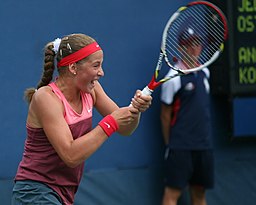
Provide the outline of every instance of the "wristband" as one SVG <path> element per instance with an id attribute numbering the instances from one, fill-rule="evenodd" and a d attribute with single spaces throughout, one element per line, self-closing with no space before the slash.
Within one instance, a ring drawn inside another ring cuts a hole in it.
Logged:
<path id="1" fill-rule="evenodd" d="M 102 119 L 98 124 L 103 130 L 107 135 L 108 137 L 112 134 L 118 130 L 119 126 L 116 121 L 111 115 L 108 115 Z"/>

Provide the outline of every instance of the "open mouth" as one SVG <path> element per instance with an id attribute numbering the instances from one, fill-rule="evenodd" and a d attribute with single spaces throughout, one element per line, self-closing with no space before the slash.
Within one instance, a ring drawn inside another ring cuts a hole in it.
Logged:
<path id="1" fill-rule="evenodd" d="M 95 83 L 99 80 L 97 79 L 93 80 L 91 82 L 92 87 L 93 86 L 95 86 Z"/>

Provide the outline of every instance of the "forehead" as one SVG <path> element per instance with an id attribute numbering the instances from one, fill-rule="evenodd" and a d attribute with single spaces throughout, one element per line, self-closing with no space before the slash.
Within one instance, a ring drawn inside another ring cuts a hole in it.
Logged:
<path id="1" fill-rule="evenodd" d="M 98 61 L 102 61 L 103 59 L 103 52 L 104 51 L 100 50 L 98 51 L 97 51 L 89 56 L 88 56 L 87 60 L 90 62 Z"/>

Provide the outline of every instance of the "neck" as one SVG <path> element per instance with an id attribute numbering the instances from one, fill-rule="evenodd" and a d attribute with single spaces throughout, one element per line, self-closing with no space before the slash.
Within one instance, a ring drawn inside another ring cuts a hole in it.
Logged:
<path id="1" fill-rule="evenodd" d="M 64 79 L 64 78 L 60 76 L 56 79 L 55 83 L 60 90 L 63 94 L 68 102 L 76 102 L 80 101 L 80 91 L 76 89 L 75 88 L 71 80 L 67 79 Z"/>

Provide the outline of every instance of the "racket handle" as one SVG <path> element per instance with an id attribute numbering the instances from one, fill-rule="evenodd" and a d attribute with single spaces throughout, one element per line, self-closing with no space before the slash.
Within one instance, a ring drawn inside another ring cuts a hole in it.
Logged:
<path id="1" fill-rule="evenodd" d="M 143 96 L 148 96 L 152 95 L 153 91 L 154 90 L 149 89 L 147 85 L 141 92 Z M 130 107 L 133 105 L 131 104 L 128 106 Z"/>
<path id="2" fill-rule="evenodd" d="M 147 95 L 148 96 L 152 95 L 153 91 L 154 90 L 149 89 L 147 85 L 142 91 L 142 95 Z"/>
<path id="3" fill-rule="evenodd" d="M 141 92 L 143 96 L 144 94 L 144 96 L 147 95 L 152 95 L 153 91 L 154 90 L 149 89 L 147 85 Z M 132 102 L 129 106 L 130 108 L 132 106 Z"/>

